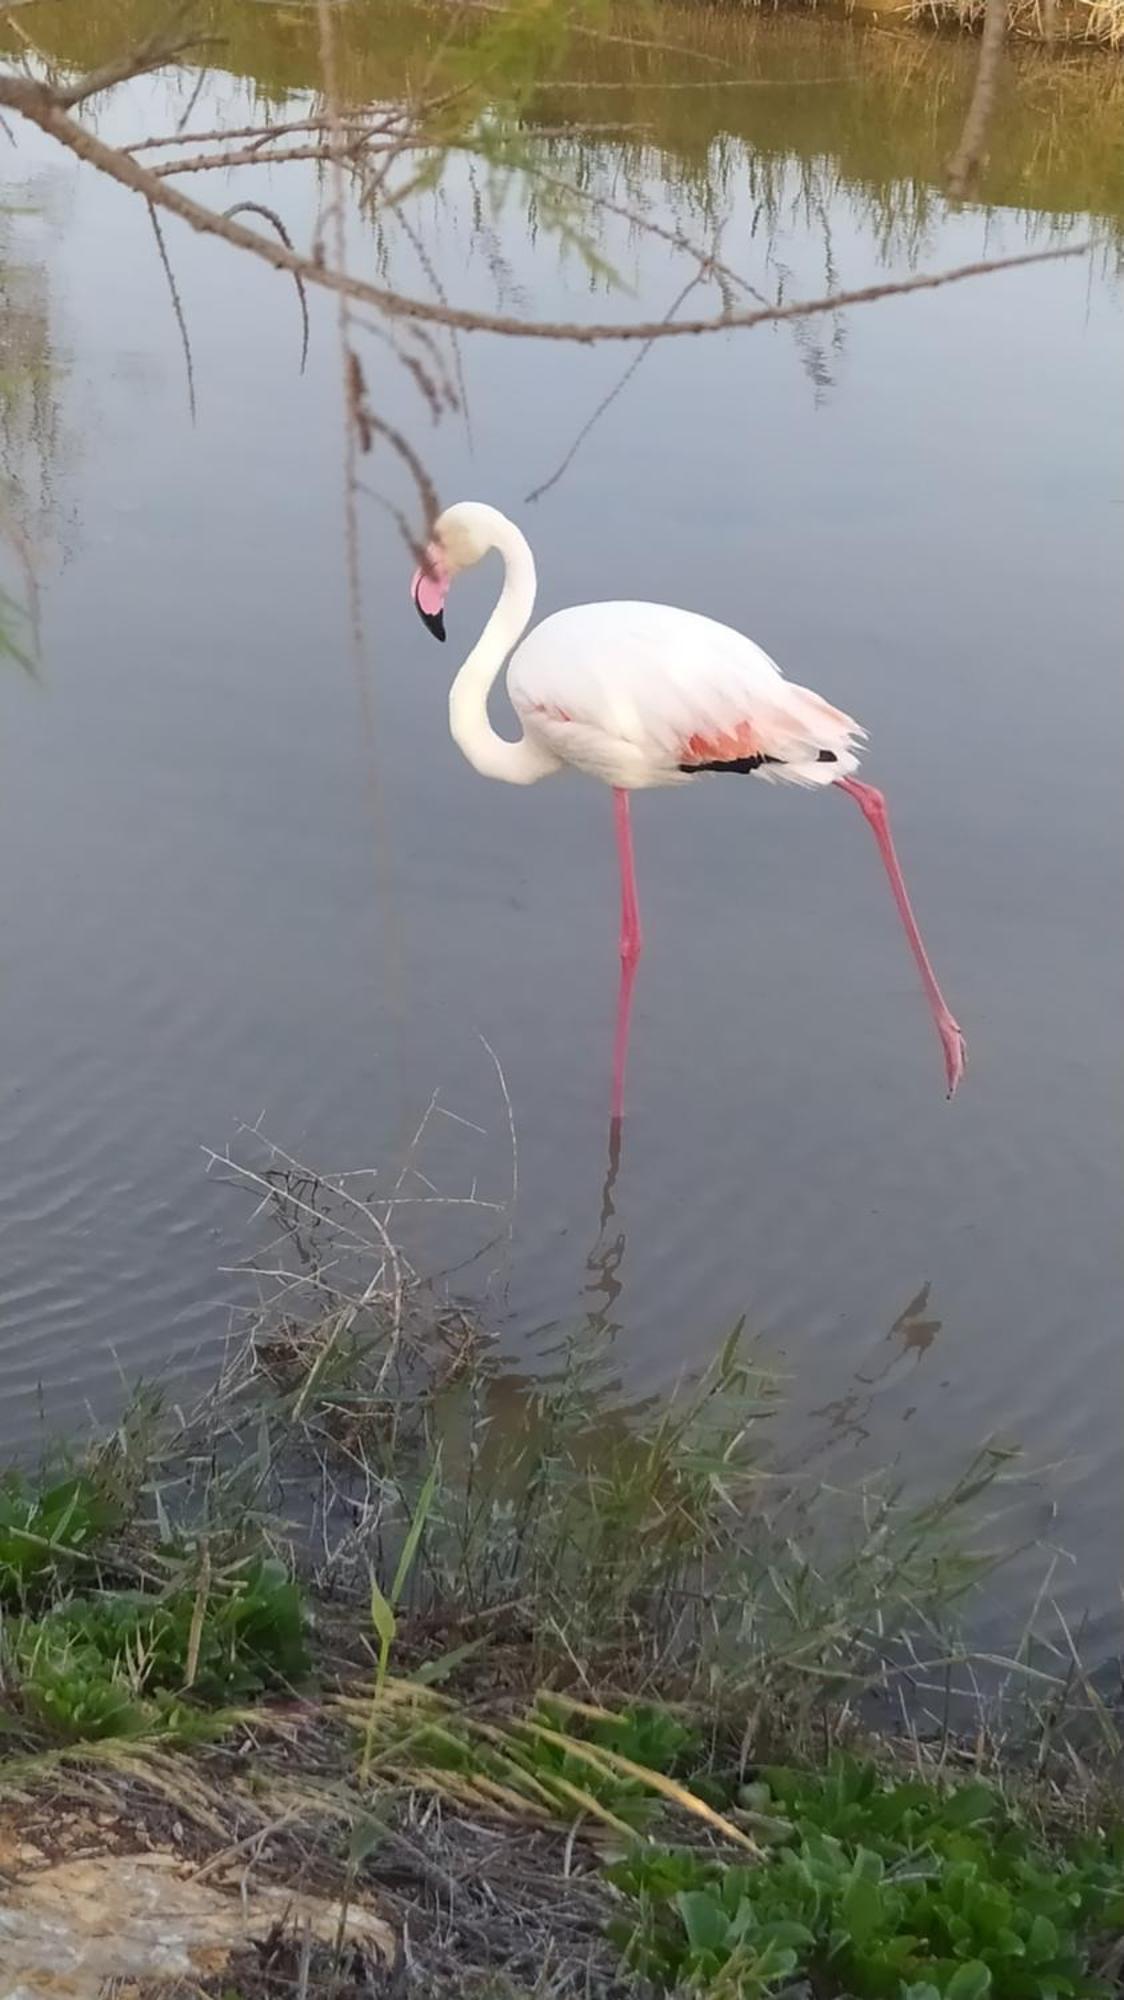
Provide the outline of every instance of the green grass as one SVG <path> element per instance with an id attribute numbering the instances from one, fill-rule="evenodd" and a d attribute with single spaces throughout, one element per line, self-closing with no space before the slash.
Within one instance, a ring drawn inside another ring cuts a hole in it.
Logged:
<path id="1" fill-rule="evenodd" d="M 245 1701 L 269 1689 L 297 1685 L 309 1671 L 304 1608 L 299 1588 L 280 1562 L 258 1554 L 209 1587 L 205 1571 L 200 1571 L 200 1588 L 163 1593 L 113 1590 L 65 1601 L 38 1619 L 23 1619 L 16 1628 L 12 1648 L 25 1712 L 57 1735 L 74 1741 L 160 1730 L 171 1734 L 189 1727 L 191 1709 Z"/>
<path id="2" fill-rule="evenodd" d="M 120 1524 L 120 1512 L 114 1501 L 89 1474 L 78 1474 L 35 1486 L 21 1470 L 12 1468 L 0 1478 L 0 1606 L 24 1609 L 57 1592 L 73 1577 L 90 1568 L 104 1539 Z"/>
<path id="3" fill-rule="evenodd" d="M 1093 1971 L 1098 1952 L 1124 1928 L 1124 1823 L 1063 1847 L 1045 1840 L 986 1783 L 939 1784 L 931 1780 L 886 1781 L 870 1763 L 838 1758 L 828 1771 L 769 1769 L 741 1793 L 761 1815 L 773 1815 L 773 1837 L 764 1865 L 748 1867 L 681 1848 L 640 1848 L 610 1871 L 635 1912 L 617 1928 L 631 1962 L 665 1989 L 735 1994 L 754 2000 L 800 1974 L 829 1989 L 889 2000 L 1055 2000 L 1062 1996 L 1109 1996 L 1114 1988 Z"/>

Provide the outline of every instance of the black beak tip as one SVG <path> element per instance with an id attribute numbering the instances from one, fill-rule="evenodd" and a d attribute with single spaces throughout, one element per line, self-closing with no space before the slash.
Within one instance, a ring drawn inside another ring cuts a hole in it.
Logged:
<path id="1" fill-rule="evenodd" d="M 435 613 L 427 613 L 415 599 L 415 604 L 420 618 L 427 629 L 438 641 L 444 643 L 446 639 L 446 632 L 443 608 Z"/>

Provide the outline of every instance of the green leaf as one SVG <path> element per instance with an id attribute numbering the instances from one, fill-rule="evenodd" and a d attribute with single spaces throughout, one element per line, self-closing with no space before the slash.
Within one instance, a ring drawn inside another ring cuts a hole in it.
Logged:
<path id="1" fill-rule="evenodd" d="M 675 1901 L 689 1941 L 694 1950 L 718 1950 L 727 1938 L 728 1919 L 714 1897 L 703 1891 L 685 1891 L 676 1896 Z"/>
<path id="2" fill-rule="evenodd" d="M 431 1660 L 422 1663 L 412 1674 L 412 1679 L 423 1685 L 432 1685 L 445 1679 L 464 1661 L 476 1653 L 488 1642 L 485 1636 L 462 1644 Z"/>
<path id="3" fill-rule="evenodd" d="M 348 1860 L 356 1865 L 362 1862 L 385 1838 L 386 1828 L 379 1820 L 369 1815 L 361 1815 L 354 1823 L 348 1845 Z"/>
<path id="4" fill-rule="evenodd" d="M 992 1976 L 989 1967 L 980 1960 L 970 1960 L 958 1968 L 945 1987 L 945 2000 L 984 2000 L 991 1990 Z"/>
<path id="5" fill-rule="evenodd" d="M 814 1933 L 805 1925 L 788 1919 L 777 1919 L 761 1924 L 757 1934 L 757 1940 L 761 1945 L 772 1944 L 805 1948 L 814 1946 L 816 1941 Z"/>
<path id="6" fill-rule="evenodd" d="M 383 1647 L 388 1650 L 393 1643 L 397 1627 L 395 1615 L 391 1604 L 383 1594 L 377 1582 L 372 1578 L 371 1589 L 371 1622 Z"/>
<path id="7" fill-rule="evenodd" d="M 843 1922 L 855 1943 L 861 1946 L 879 1927 L 882 1914 L 882 1898 L 877 1884 L 862 1875 L 852 1878 L 841 1900 L 840 1913 Z"/>
<path id="8" fill-rule="evenodd" d="M 797 1953 L 791 1949 L 774 1943 L 767 1947 L 758 1961 L 756 1970 L 758 1979 L 773 1981 L 789 1978 L 796 1970 L 799 1962 Z"/>
<path id="9" fill-rule="evenodd" d="M 743 1895 L 730 1921 L 727 1936 L 727 1942 L 731 1947 L 742 1942 L 748 1934 L 754 1934 L 755 1940 L 758 1929 L 758 1914 L 752 1899 Z"/>
<path id="10" fill-rule="evenodd" d="M 998 1932 L 994 1940 L 995 1950 L 1010 1958 L 1022 1958 L 1025 1954 L 1025 1943 L 1013 1929 L 1006 1927 Z"/>
<path id="11" fill-rule="evenodd" d="M 891 1966 L 900 1968 L 916 1957 L 918 1947 L 923 1941 L 916 1935 L 909 1933 L 901 1933 L 889 1938 L 884 1946 L 883 1955 L 886 1962 Z"/>
<path id="12" fill-rule="evenodd" d="M 440 1454 L 439 1449 L 419 1495 L 412 1520 L 405 1539 L 391 1588 L 390 1602 L 393 1607 L 397 1605 L 413 1564 L 436 1488 L 440 1467 Z"/>
<path id="13" fill-rule="evenodd" d="M 1026 1946 L 1027 1960 L 1032 1964 L 1041 1964 L 1050 1960 L 1057 1954 L 1059 1943 L 1058 1933 L 1053 1923 L 1041 1913 L 1034 1916 Z"/>
<path id="14" fill-rule="evenodd" d="M 734 1915 L 753 1887 L 753 1871 L 747 1868 L 732 1865 L 724 1870 L 720 1890 L 723 1905 L 729 1915 Z"/>
<path id="15" fill-rule="evenodd" d="M 960 1830 L 994 1818 L 998 1809 L 998 1801 L 992 1789 L 981 1782 L 974 1782 L 963 1786 L 951 1795 L 941 1813 L 941 1820 L 946 1827 Z"/>

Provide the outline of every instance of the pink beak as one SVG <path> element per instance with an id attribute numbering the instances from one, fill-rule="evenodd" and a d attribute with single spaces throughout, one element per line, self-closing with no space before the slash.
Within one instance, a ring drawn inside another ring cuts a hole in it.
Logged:
<path id="1" fill-rule="evenodd" d="M 427 547 L 425 564 L 414 573 L 410 590 L 419 615 L 429 631 L 440 641 L 444 642 L 446 635 L 443 613 L 451 579 L 442 555 L 433 543 Z"/>

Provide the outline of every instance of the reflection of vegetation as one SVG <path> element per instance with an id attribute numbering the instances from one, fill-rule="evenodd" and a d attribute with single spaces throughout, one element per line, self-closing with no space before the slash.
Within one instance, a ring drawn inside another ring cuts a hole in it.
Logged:
<path id="1" fill-rule="evenodd" d="M 1124 0 L 1072 0 L 1060 7 L 1057 0 L 1008 0 L 1007 15 L 1009 32 L 1042 41 L 1079 38 L 1115 49 L 1124 45 Z M 905 0 L 911 17 L 923 22 L 973 31 L 981 26 L 985 10 L 985 0 Z"/>
<path id="2" fill-rule="evenodd" d="M 669 5 L 659 8 L 659 35 L 651 35 L 652 14 L 619 5 L 608 18 L 605 38 L 593 32 L 572 42 L 563 79 L 536 92 L 527 127 L 590 124 L 615 128 L 626 148 L 641 129 L 648 157 L 673 183 L 703 184 L 732 141 L 741 141 L 761 172 L 769 160 L 832 161 L 836 175 L 861 190 L 888 227 L 904 199 L 918 206 L 940 186 L 970 92 L 976 54 L 972 44 L 901 32 L 890 36 L 859 24 Z M 1022 48 L 1012 58 L 1013 83 L 996 108 L 981 198 L 993 204 L 1124 219 L 1117 150 L 1124 78 L 1097 56 L 1057 56 Z M 350 99 L 387 101 L 415 89 L 431 62 L 456 66 L 456 46 L 441 52 L 448 14 L 405 0 L 370 0 L 364 7 L 338 10 L 341 66 Z M 250 82 L 268 102 L 320 86 L 316 9 L 294 11 L 235 0 L 206 0 L 197 10 L 200 27 L 220 39 L 211 61 Z M 69 67 L 92 67 L 133 44 L 154 22 L 153 0 L 53 0 L 20 17 L 42 54 Z M 0 24 L 0 51 L 27 48 Z"/>
<path id="3" fill-rule="evenodd" d="M 889 37 L 859 26 L 788 18 L 744 26 L 710 42 L 748 80 L 738 87 L 719 76 L 690 89 L 680 88 L 667 57 L 637 57 L 627 84 L 585 88 L 580 95 L 555 88 L 541 95 L 537 108 L 547 124 L 579 112 L 596 124 L 615 119 L 644 131 L 650 167 L 658 161 L 671 182 L 701 190 L 748 170 L 767 201 L 789 166 L 799 179 L 784 194 L 815 214 L 843 184 L 860 200 L 875 234 L 885 244 L 918 239 L 933 212 L 943 213 L 943 173 L 959 133 L 973 80 L 975 52 L 970 44 L 935 42 L 902 33 Z M 1124 77 L 1095 57 L 1060 59 L 1023 49 L 1011 63 L 1013 81 L 996 107 L 980 199 L 989 204 L 1069 218 L 1082 213 L 1124 224 L 1124 192 L 1119 173 L 1118 135 L 1124 106 Z M 624 150 L 638 152 L 641 142 L 621 133 Z"/>
<path id="4" fill-rule="evenodd" d="M 31 669 L 37 611 L 36 570 L 38 549 L 53 506 L 53 471 L 59 450 L 59 416 L 55 393 L 55 365 L 50 332 L 46 275 L 41 265 L 24 263 L 14 254 L 5 236 L 0 234 L 0 536 L 19 582 L 13 590 L 0 583 L 0 658 L 11 658 Z M 8 219 L 0 208 L 0 222 Z"/>
<path id="5" fill-rule="evenodd" d="M 34 673 L 34 654 L 28 643 L 28 628 L 33 621 L 27 608 L 8 591 L 0 587 L 0 661 L 13 660 L 29 673 Z M 0 533 L 4 528 L 3 514 L 0 510 Z"/>

